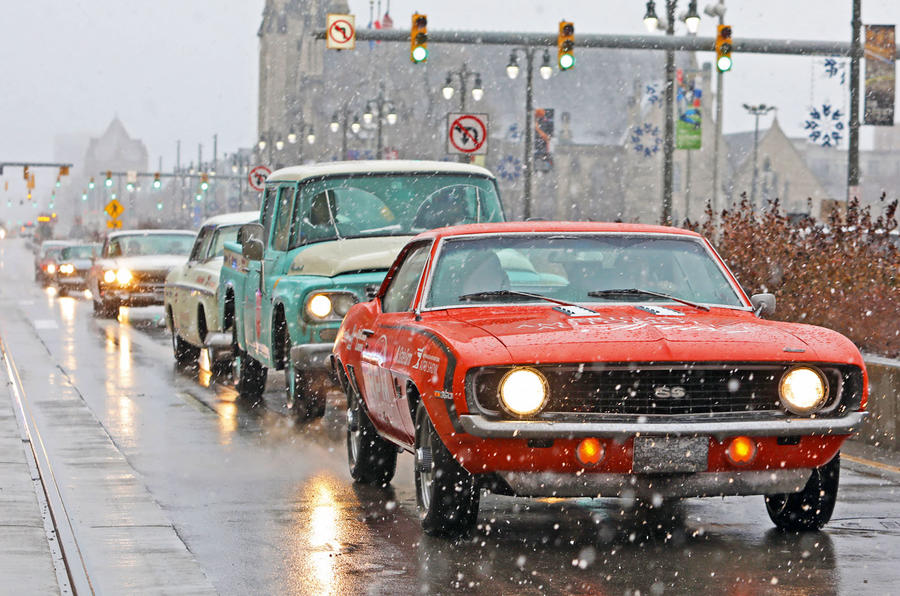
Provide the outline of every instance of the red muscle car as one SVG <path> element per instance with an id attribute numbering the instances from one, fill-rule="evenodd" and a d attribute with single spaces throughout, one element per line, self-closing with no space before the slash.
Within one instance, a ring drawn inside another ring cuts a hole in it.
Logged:
<path id="1" fill-rule="evenodd" d="M 763 319 L 776 308 L 771 293 L 748 297 L 709 242 L 696 233 L 668 227 L 628 224 L 526 222 L 470 225 L 434 230 L 417 236 L 401 251 L 374 300 L 352 306 L 338 333 L 331 362 L 348 399 L 347 449 L 351 474 L 358 483 L 384 484 L 392 480 L 400 448 L 414 453 L 417 497 L 426 533 L 452 536 L 466 533 L 475 527 L 481 491 L 532 497 L 630 497 L 658 504 L 670 498 L 762 494 L 773 523 L 784 529 L 816 530 L 829 521 L 837 496 L 840 446 L 861 425 L 867 394 L 866 370 L 858 349 L 840 334 L 823 328 Z"/>

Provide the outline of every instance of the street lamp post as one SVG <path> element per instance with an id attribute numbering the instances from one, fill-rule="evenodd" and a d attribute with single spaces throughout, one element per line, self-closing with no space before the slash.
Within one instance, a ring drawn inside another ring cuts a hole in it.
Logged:
<path id="1" fill-rule="evenodd" d="M 719 170 L 720 140 L 722 136 L 722 119 L 724 95 L 723 82 L 723 72 L 717 68 L 716 95 L 716 129 L 714 141 L 714 159 L 713 166 L 711 208 L 714 222 L 718 216 L 719 174 Z M 704 13 L 710 16 L 717 16 L 719 21 L 718 25 L 724 25 L 724 19 L 725 11 L 724 0 L 719 0 L 717 4 L 713 5 L 707 5 L 704 9 Z"/>
<path id="2" fill-rule="evenodd" d="M 377 132 L 377 140 L 376 145 L 377 151 L 376 155 L 377 159 L 383 159 L 383 124 L 385 121 L 391 126 L 395 124 L 397 120 L 397 116 L 393 102 L 384 96 L 384 84 L 379 84 L 379 93 L 377 97 L 366 101 L 366 110 L 363 115 L 364 123 L 369 124 L 375 119 Z"/>
<path id="3" fill-rule="evenodd" d="M 455 75 L 459 81 L 459 91 L 460 112 L 465 114 L 466 110 L 467 88 L 468 79 L 474 77 L 474 85 L 471 91 L 472 97 L 476 102 L 482 99 L 484 92 L 480 73 L 468 69 L 466 63 L 463 63 L 460 69 L 448 71 L 446 79 L 445 85 L 442 89 L 442 95 L 447 100 L 451 100 L 455 92 L 453 85 L 453 76 Z M 466 163 L 470 161 L 468 154 L 459 156 L 460 161 Z"/>
<path id="4" fill-rule="evenodd" d="M 350 111 L 349 100 L 337 111 L 334 112 L 331 122 L 329 126 L 331 132 L 338 132 L 340 129 L 342 133 L 341 156 L 342 160 L 348 160 L 348 133 L 351 126 L 354 127 L 354 134 L 359 131 L 360 126 L 358 116 L 355 116 L 353 125 L 349 124 Z"/>
<path id="5" fill-rule="evenodd" d="M 754 105 L 743 104 L 743 108 L 750 114 L 755 116 L 754 145 L 753 150 L 753 171 L 750 202 L 752 207 L 756 206 L 757 183 L 758 177 L 758 145 L 759 117 L 775 109 L 775 107 L 764 104 Z"/>

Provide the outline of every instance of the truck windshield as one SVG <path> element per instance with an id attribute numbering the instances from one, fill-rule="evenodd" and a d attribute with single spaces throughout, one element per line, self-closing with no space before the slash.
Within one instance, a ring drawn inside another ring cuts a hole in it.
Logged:
<path id="1" fill-rule="evenodd" d="M 302 187 L 301 198 L 294 212 L 292 246 L 340 238 L 414 235 L 429 229 L 459 224 L 503 221 L 503 213 L 494 181 L 485 177 L 454 174 L 409 173 L 401 175 L 365 175 L 329 178 L 307 183 Z"/>

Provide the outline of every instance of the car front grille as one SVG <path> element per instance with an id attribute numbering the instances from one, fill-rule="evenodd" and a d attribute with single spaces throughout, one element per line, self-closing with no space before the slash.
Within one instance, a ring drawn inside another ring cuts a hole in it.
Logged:
<path id="1" fill-rule="evenodd" d="M 778 385 L 782 375 L 792 365 L 760 363 L 717 363 L 711 364 L 669 363 L 593 364 L 538 365 L 533 367 L 545 374 L 549 388 L 549 401 L 541 414 L 545 416 L 557 414 L 620 416 L 731 416 L 743 414 L 774 413 L 783 411 L 778 394 Z M 467 388 L 469 395 L 474 397 L 477 407 L 486 414 L 507 417 L 499 401 L 499 383 L 511 367 L 490 367 L 470 371 Z M 830 366 L 821 367 L 829 383 L 831 397 L 825 410 L 832 412 L 854 392 L 861 394 L 861 371 L 857 378 L 849 371 Z"/>

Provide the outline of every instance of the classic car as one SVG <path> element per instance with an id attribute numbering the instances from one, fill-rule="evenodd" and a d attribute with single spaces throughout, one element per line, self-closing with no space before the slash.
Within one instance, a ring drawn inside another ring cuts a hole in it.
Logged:
<path id="1" fill-rule="evenodd" d="M 235 344 L 234 369 L 237 389 L 244 398 L 257 399 L 263 390 L 268 369 L 284 370 L 287 406 L 299 420 L 318 418 L 325 414 L 327 392 L 334 387 L 329 369 L 329 357 L 341 320 L 352 305 L 375 292 L 399 250 L 415 235 L 427 229 L 458 223 L 503 221 L 504 217 L 495 178 L 488 170 L 474 165 L 448 162 L 395 160 L 359 161 L 303 165 L 276 170 L 267 178 L 258 222 L 242 226 L 239 243 L 228 243 L 220 281 L 220 320 L 230 322 Z"/>
<path id="2" fill-rule="evenodd" d="M 104 242 L 99 258 L 95 259 L 89 275 L 89 288 L 92 294 L 94 314 L 99 317 L 116 317 L 120 305 L 133 306 L 163 305 L 165 278 L 172 269 L 185 263 L 197 233 L 186 230 L 131 230 L 111 233 Z"/>
<path id="3" fill-rule="evenodd" d="M 232 351 L 232 333 L 226 331 L 218 312 L 217 294 L 225 242 L 235 242 L 240 225 L 258 220 L 259 212 L 253 211 L 216 216 L 207 220 L 202 224 L 187 262 L 182 266 L 174 268 L 166 278 L 164 301 L 167 325 L 172 335 L 173 352 L 176 362 L 183 367 L 197 362 L 202 349 L 207 349 L 210 367 L 222 370 L 230 366 Z"/>
<path id="4" fill-rule="evenodd" d="M 34 269 L 35 281 L 40 283 L 45 286 L 50 284 L 55 277 L 59 263 L 60 255 L 62 248 L 71 244 L 71 242 L 59 240 L 49 240 L 42 243 L 36 253 L 34 259 Z"/>
<path id="5" fill-rule="evenodd" d="M 452 535 L 468 532 L 476 523 L 481 490 L 528 497 L 628 497 L 658 505 L 674 498 L 764 494 L 768 514 L 778 527 L 795 530 L 817 529 L 829 521 L 837 496 L 841 445 L 862 424 L 867 393 L 866 370 L 858 349 L 842 335 L 826 329 L 765 319 L 776 307 L 772 293 L 748 297 L 709 242 L 696 233 L 669 227 L 632 224 L 526 222 L 453 227 L 417 235 L 400 253 L 374 299 L 351 307 L 335 340 L 332 363 L 348 401 L 347 447 L 351 475 L 360 483 L 384 484 L 394 476 L 398 448 L 414 453 L 416 493 L 426 533 Z"/>
<path id="6" fill-rule="evenodd" d="M 100 245 L 91 243 L 73 244 L 60 249 L 59 262 L 54 278 L 60 295 L 65 295 L 71 291 L 82 291 L 88 289 L 87 278 L 94 259 L 99 253 Z"/>

